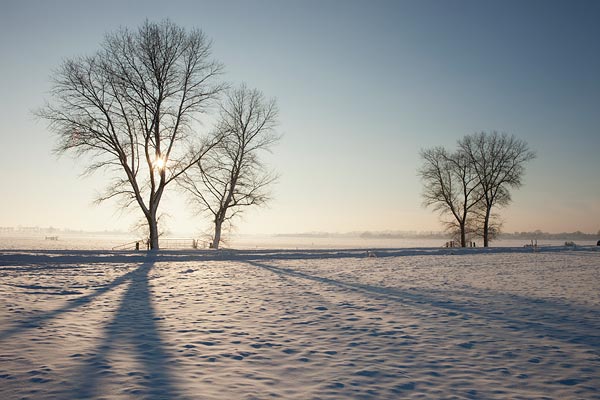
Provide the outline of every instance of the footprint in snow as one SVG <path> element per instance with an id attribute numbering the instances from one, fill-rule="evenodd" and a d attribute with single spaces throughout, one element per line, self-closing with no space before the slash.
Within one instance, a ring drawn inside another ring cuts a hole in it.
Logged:
<path id="1" fill-rule="evenodd" d="M 414 390 L 416 386 L 417 385 L 413 382 L 409 382 L 407 383 L 398 385 L 394 387 L 393 392 L 398 393 L 405 391 Z"/>
<path id="2" fill-rule="evenodd" d="M 582 382 L 584 380 L 572 378 L 571 379 L 567 379 L 559 380 L 557 383 L 568 386 L 573 386 L 578 384 Z"/>
<path id="3" fill-rule="evenodd" d="M 379 373 L 381 372 L 374 370 L 362 370 L 357 372 L 356 371 L 355 375 L 369 377 L 375 377 L 381 374 Z"/>
<path id="4" fill-rule="evenodd" d="M 40 377 L 34 377 L 29 379 L 29 381 L 33 383 L 46 383 L 51 381 L 51 379 L 44 378 Z"/>

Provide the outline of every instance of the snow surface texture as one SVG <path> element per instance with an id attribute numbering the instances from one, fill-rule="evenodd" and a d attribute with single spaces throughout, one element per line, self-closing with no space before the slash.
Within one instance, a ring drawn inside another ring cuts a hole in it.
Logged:
<path id="1" fill-rule="evenodd" d="M 303 399 L 413 399 L 600 399 L 600 251 L 591 248 L 546 248 L 536 253 L 528 249 L 433 249 L 375 250 L 375 258 L 359 250 L 162 252 L 158 254 L 84 251 L 0 251 L 0 399 L 104 398 L 109 399 L 266 399 L 270 398 Z"/>

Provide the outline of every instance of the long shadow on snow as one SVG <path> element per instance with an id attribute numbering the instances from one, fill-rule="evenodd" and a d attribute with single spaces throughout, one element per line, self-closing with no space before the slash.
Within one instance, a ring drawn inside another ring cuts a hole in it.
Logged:
<path id="1" fill-rule="evenodd" d="M 146 262 L 126 277 L 131 281 L 121 301 L 112 321 L 105 327 L 103 340 L 91 354 L 74 379 L 74 383 L 81 383 L 69 397 L 76 398 L 91 398 L 103 395 L 101 382 L 103 377 L 112 375 L 111 357 L 115 350 L 127 349 L 135 364 L 126 367 L 130 369 L 129 376 L 137 382 L 135 388 L 129 388 L 126 394 L 147 399 L 168 399 L 181 397 L 176 389 L 168 364 L 169 359 L 162 340 L 158 331 L 157 321 L 152 303 L 152 296 L 149 285 L 149 273 L 153 266 L 154 262 Z"/>
<path id="2" fill-rule="evenodd" d="M 13 326 L 7 329 L 0 331 L 0 341 L 14 335 L 30 329 L 34 329 L 40 327 L 45 323 L 90 302 L 97 297 L 111 290 L 132 279 L 132 276 L 136 273 L 136 269 L 117 278 L 108 284 L 98 289 L 87 295 L 72 299 L 65 305 L 58 309 L 38 314 L 19 321 Z"/>
<path id="3" fill-rule="evenodd" d="M 477 289 L 481 294 L 477 294 L 454 291 L 446 291 L 421 289 L 409 292 L 388 288 L 351 282 L 346 282 L 255 262 L 247 261 L 250 265 L 268 270 L 277 274 L 300 278 L 380 297 L 407 305 L 427 309 L 441 309 L 457 313 L 469 314 L 504 323 L 506 330 L 532 332 L 540 338 L 556 339 L 564 342 L 581 344 L 595 348 L 600 348 L 600 310 L 578 306 L 571 304 Z"/>

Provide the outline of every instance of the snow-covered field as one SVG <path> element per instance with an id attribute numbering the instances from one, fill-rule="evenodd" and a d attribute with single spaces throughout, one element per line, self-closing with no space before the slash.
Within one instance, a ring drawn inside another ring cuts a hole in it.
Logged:
<path id="1" fill-rule="evenodd" d="M 366 257 L 362 250 L 324 250 L 168 251 L 155 254 L 96 251 L 70 251 L 0 250 L 0 399 L 138 398 L 155 399 L 318 399 L 600 399 L 600 251 L 591 246 L 572 249 L 549 247 L 536 252 L 524 248 L 375 250 L 376 257 Z"/>

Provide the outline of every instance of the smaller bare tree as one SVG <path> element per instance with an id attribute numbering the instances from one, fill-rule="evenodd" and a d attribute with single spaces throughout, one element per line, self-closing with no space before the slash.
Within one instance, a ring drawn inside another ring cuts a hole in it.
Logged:
<path id="1" fill-rule="evenodd" d="M 487 224 L 485 223 L 487 211 L 486 213 L 487 208 L 484 200 L 482 199 L 478 205 L 473 210 L 469 219 L 469 223 L 470 227 L 468 229 L 472 238 L 480 239 L 483 241 L 487 236 L 488 243 L 497 239 L 501 232 L 503 224 L 503 222 L 499 214 L 493 213 L 487 217 Z"/>
<path id="2" fill-rule="evenodd" d="M 221 240 L 223 225 L 239 215 L 245 207 L 265 204 L 269 199 L 268 187 L 276 180 L 276 174 L 266 169 L 259 156 L 261 152 L 268 151 L 281 138 L 273 131 L 277 123 L 278 112 L 275 100 L 266 100 L 263 94 L 256 89 L 252 90 L 243 85 L 238 88 L 228 91 L 225 100 L 221 105 L 220 119 L 217 126 L 216 135 L 221 138 L 219 144 L 211 149 L 195 166 L 184 174 L 180 184 L 188 192 L 193 203 L 197 204 L 201 212 L 211 215 L 214 225 L 214 233 L 211 247 L 218 250 Z"/>
<path id="3" fill-rule="evenodd" d="M 469 219 L 470 214 L 481 200 L 481 191 L 470 162 L 461 152 L 449 153 L 443 147 L 435 147 L 421 151 L 423 164 L 418 173 L 422 180 L 424 186 L 423 197 L 425 206 L 430 206 L 442 216 L 450 214 L 450 219 L 443 221 L 447 231 L 453 234 L 457 232 L 460 239 L 461 247 L 465 247 L 471 225 Z"/>
<path id="4" fill-rule="evenodd" d="M 484 247 L 488 247 L 494 228 L 492 217 L 492 211 L 495 206 L 501 207 L 507 205 L 511 202 L 510 188 L 519 188 L 522 184 L 522 180 L 525 170 L 525 164 L 536 157 L 535 153 L 531 150 L 526 142 L 511 135 L 495 132 L 489 134 L 484 132 L 466 136 L 458 142 L 459 150 L 468 160 L 476 177 L 482 194 L 481 221 Z"/>

